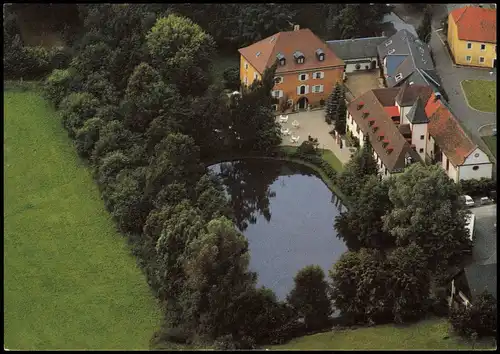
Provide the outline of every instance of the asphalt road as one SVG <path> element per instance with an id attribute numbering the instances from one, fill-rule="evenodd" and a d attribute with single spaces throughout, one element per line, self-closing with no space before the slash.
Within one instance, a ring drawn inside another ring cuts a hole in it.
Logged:
<path id="1" fill-rule="evenodd" d="M 497 259 L 497 247 L 496 238 L 497 232 L 494 224 L 497 223 L 496 214 L 496 204 L 492 204 L 490 205 L 477 207 L 470 210 L 475 215 L 474 238 L 473 255 L 474 261 L 480 264 L 489 264 L 496 263 Z"/>

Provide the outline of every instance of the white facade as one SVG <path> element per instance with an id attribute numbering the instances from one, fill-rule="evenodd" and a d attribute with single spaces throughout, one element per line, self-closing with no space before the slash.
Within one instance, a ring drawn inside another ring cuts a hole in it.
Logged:
<path id="1" fill-rule="evenodd" d="M 356 123 L 352 118 L 352 117 L 348 111 L 347 114 L 347 128 L 353 135 L 354 136 L 359 139 L 360 145 L 361 148 L 364 140 L 364 135 L 360 128 L 358 127 Z"/>
<path id="2" fill-rule="evenodd" d="M 459 166 L 457 180 L 479 179 L 483 177 L 488 178 L 492 178 L 493 165 L 486 154 L 481 149 L 477 148 L 466 158 L 463 164 Z"/>
<path id="3" fill-rule="evenodd" d="M 416 151 L 420 156 L 423 161 L 425 161 L 425 156 L 427 148 L 427 137 L 428 135 L 427 130 L 428 124 L 424 123 L 420 124 L 410 124 L 410 128 L 412 132 L 412 144 L 415 145 Z"/>
<path id="4" fill-rule="evenodd" d="M 447 174 L 453 181 L 457 183 L 459 181 L 458 176 L 458 171 L 457 167 L 453 165 L 446 155 L 443 153 L 441 153 L 442 155 L 441 167 L 445 170 Z"/>
<path id="5" fill-rule="evenodd" d="M 429 157 L 433 157 L 434 156 L 435 148 L 435 144 L 434 139 L 429 133 L 427 136 L 426 150 L 427 154 Z"/>
<path id="6" fill-rule="evenodd" d="M 395 101 L 396 108 L 397 106 L 400 113 L 401 123 L 402 124 L 408 124 L 410 123 L 406 116 L 409 112 L 411 110 L 412 106 L 407 106 L 403 107 L 401 106 L 396 102 Z"/>
<path id="7" fill-rule="evenodd" d="M 350 73 L 360 71 L 364 71 L 379 68 L 378 63 L 377 57 L 375 56 L 376 57 L 359 58 L 361 59 L 351 60 L 345 60 L 345 73 Z M 357 65 L 359 65 L 359 69 L 356 68 Z M 371 63 L 375 62 L 375 64 Z"/>

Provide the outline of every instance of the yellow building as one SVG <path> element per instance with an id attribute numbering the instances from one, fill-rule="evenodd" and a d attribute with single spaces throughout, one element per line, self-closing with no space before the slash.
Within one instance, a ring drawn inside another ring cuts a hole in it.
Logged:
<path id="1" fill-rule="evenodd" d="M 448 17 L 448 43 L 456 64 L 463 65 L 490 68 L 496 67 L 496 9 L 490 9 L 468 6 L 453 10 Z"/>

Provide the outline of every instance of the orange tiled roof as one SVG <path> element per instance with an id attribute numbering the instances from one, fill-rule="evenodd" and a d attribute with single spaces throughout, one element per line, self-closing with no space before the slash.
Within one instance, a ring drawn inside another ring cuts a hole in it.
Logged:
<path id="1" fill-rule="evenodd" d="M 479 42 L 496 43 L 496 9 L 490 9 L 468 6 L 453 10 L 451 13 L 453 19 L 457 26 L 459 39 L 463 40 Z"/>
<path id="2" fill-rule="evenodd" d="M 239 53 L 260 73 L 262 74 L 266 68 L 271 66 L 274 62 L 280 52 L 286 59 L 286 64 L 277 68 L 276 72 L 279 73 L 291 71 L 307 70 L 335 66 L 343 66 L 344 62 L 319 38 L 310 29 L 301 29 L 294 31 L 280 32 L 264 39 L 249 46 L 239 49 Z M 298 65 L 295 61 L 293 55 L 297 51 L 303 52 L 305 58 L 304 63 Z M 316 56 L 316 49 L 321 49 L 325 55 L 324 61 L 319 61 Z"/>
<path id="3" fill-rule="evenodd" d="M 435 94 L 432 94 L 427 103 L 425 109 L 429 122 L 428 129 L 430 134 L 434 139 L 436 143 L 454 166 L 462 165 L 466 159 L 477 147 L 461 127 L 459 123 L 450 111 L 439 99 L 435 100 Z"/>

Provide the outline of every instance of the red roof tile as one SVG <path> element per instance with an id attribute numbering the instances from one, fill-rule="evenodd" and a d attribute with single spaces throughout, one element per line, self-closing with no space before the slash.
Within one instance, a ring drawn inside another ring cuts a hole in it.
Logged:
<path id="1" fill-rule="evenodd" d="M 459 39 L 463 40 L 479 42 L 496 43 L 496 9 L 490 9 L 467 6 L 468 7 L 459 8 L 452 11 L 451 15 L 457 26 Z"/>
<path id="2" fill-rule="evenodd" d="M 470 154 L 477 146 L 464 131 L 457 120 L 445 105 L 439 99 L 434 102 L 435 95 L 432 94 L 427 103 L 425 108 L 429 121 L 428 129 L 429 133 L 434 139 L 436 143 L 454 166 L 462 165 Z"/>
<path id="3" fill-rule="evenodd" d="M 308 70 L 336 66 L 343 66 L 344 62 L 319 38 L 310 29 L 301 29 L 294 31 L 280 32 L 264 39 L 249 46 L 239 49 L 239 53 L 260 73 L 262 74 L 266 68 L 271 66 L 275 61 L 278 54 L 281 53 L 286 58 L 286 64 L 277 68 L 276 72 L 279 73 L 291 71 Z M 295 61 L 293 55 L 297 51 L 303 52 L 305 58 L 304 63 L 298 65 Z M 316 49 L 321 49 L 325 55 L 324 61 L 319 61 L 316 56 Z"/>
<path id="4" fill-rule="evenodd" d="M 389 107 L 384 107 L 384 108 L 386 112 L 389 116 L 390 117 L 399 117 L 400 115 L 400 114 L 399 110 L 397 106 L 391 106 Z"/>

